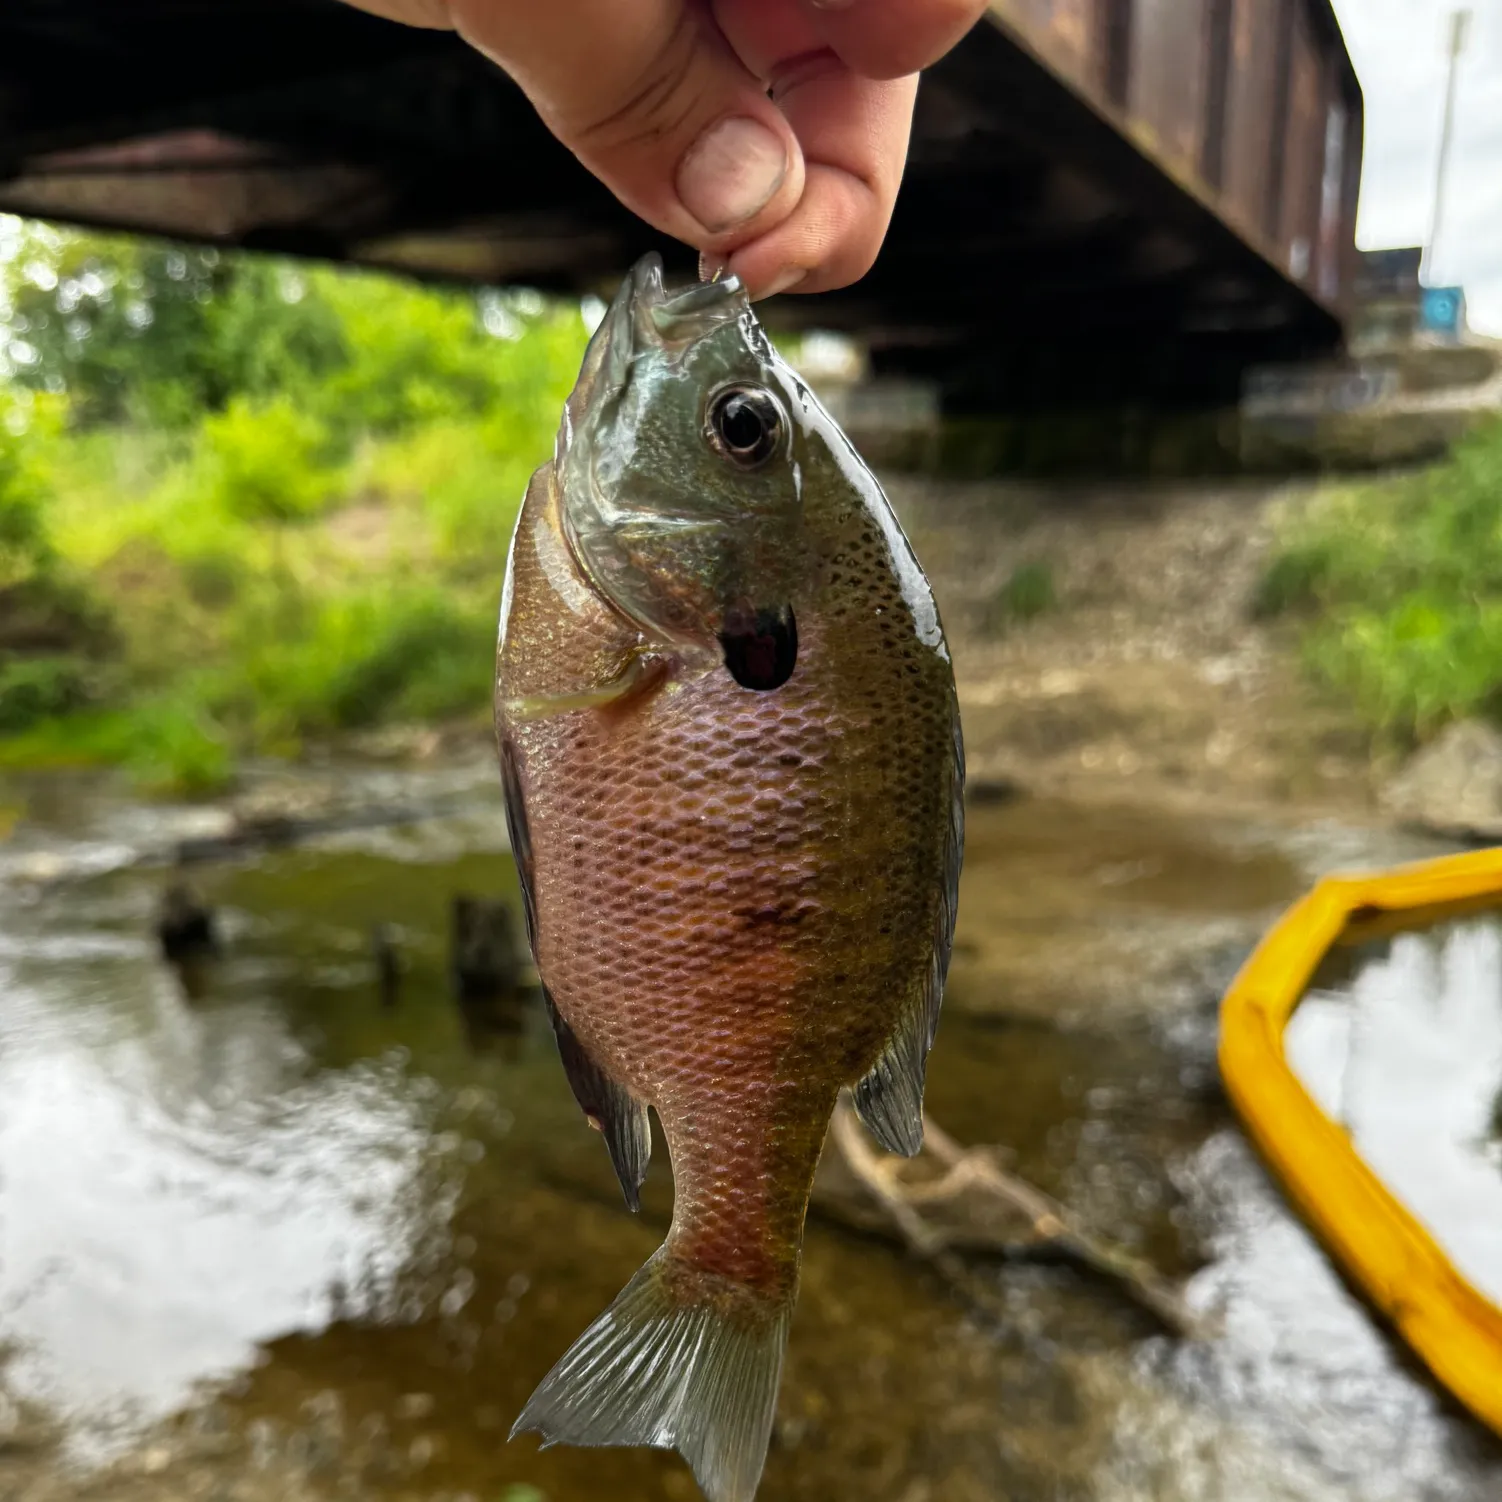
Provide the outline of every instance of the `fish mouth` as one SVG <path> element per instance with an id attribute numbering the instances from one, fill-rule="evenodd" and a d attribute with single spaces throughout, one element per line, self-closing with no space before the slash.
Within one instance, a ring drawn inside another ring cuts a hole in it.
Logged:
<path id="1" fill-rule="evenodd" d="M 723 326 L 754 316 L 743 282 L 733 274 L 670 289 L 665 286 L 662 259 L 655 251 L 642 256 L 623 280 L 591 342 L 579 380 L 568 404 L 576 425 L 582 423 L 590 405 L 609 400 L 627 386 L 633 361 L 651 350 L 665 350 L 678 359 L 700 339 Z"/>
<path id="2" fill-rule="evenodd" d="M 633 268 L 627 282 L 630 291 L 626 301 L 636 338 L 677 345 L 690 344 L 719 326 L 734 322 L 751 310 L 741 278 L 731 272 L 708 282 L 696 282 L 670 290 L 664 284 L 662 258 L 655 251 L 642 257 Z"/>
<path id="3" fill-rule="evenodd" d="M 654 251 L 641 257 L 621 283 L 601 323 L 592 338 L 576 388 L 568 401 L 576 422 L 582 420 L 588 405 L 622 390 L 628 383 L 631 365 L 638 356 L 652 349 L 666 349 L 679 356 L 699 339 L 725 325 L 753 315 L 743 282 L 731 273 L 712 281 L 695 283 L 669 290 L 664 283 L 662 258 Z"/>

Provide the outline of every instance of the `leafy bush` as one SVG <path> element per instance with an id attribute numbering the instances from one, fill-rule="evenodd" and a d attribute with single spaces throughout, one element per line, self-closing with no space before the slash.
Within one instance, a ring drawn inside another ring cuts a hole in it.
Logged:
<path id="1" fill-rule="evenodd" d="M 40 721 L 67 713 L 84 705 L 90 699 L 88 665 L 72 656 L 13 657 L 0 663 L 0 733 L 10 734 L 29 729 Z"/>
<path id="2" fill-rule="evenodd" d="M 1253 614 L 1258 619 L 1268 619 L 1284 614 L 1307 610 L 1317 605 L 1322 588 L 1334 573 L 1336 562 L 1335 547 L 1329 538 L 1316 538 L 1306 542 L 1291 545 L 1275 555 L 1259 580 L 1253 602 Z"/>
<path id="3" fill-rule="evenodd" d="M 200 472 L 205 503 L 229 516 L 246 521 L 290 522 L 306 520 L 323 510 L 339 488 L 340 472 L 330 461 L 332 444 L 325 426 L 285 397 L 258 404 L 236 396 L 223 412 L 206 417 L 201 427 Z"/>
<path id="4" fill-rule="evenodd" d="M 490 696 L 496 613 L 507 544 L 530 472 L 550 455 L 563 400 L 576 376 L 587 333 L 578 309 L 520 292 L 468 295 L 378 275 L 0 221 L 0 417 L 7 398 L 71 420 L 0 431 L 0 655 L 8 618 L 36 638 L 26 650 L 55 657 L 85 650 L 54 630 L 31 580 L 21 615 L 5 579 L 46 567 L 47 587 L 85 577 L 113 611 L 120 659 L 103 679 L 109 702 L 82 702 L 42 668 L 17 683 L 10 725 L 0 725 L 0 758 L 128 763 L 150 786 L 213 787 L 229 775 L 236 750 L 294 751 L 304 739 L 381 721 L 481 713 Z"/>
<path id="5" fill-rule="evenodd" d="M 233 780 L 233 757 L 228 738 L 203 707 L 188 697 L 169 697 L 141 702 L 121 725 L 129 739 L 125 758 L 138 784 L 146 790 L 204 795 L 219 791 Z"/>
<path id="6" fill-rule="evenodd" d="M 437 421 L 383 445 L 370 459 L 367 478 L 374 492 L 392 503 L 418 511 L 427 525 L 438 556 L 463 568 L 495 574 L 504 564 L 506 550 L 532 469 L 550 455 L 549 445 L 519 450 L 499 441 L 493 425 L 472 421 Z"/>
<path id="7" fill-rule="evenodd" d="M 1502 424 L 1494 424 L 1462 441 L 1447 461 L 1424 472 L 1328 495 L 1288 532 L 1262 578 L 1255 606 L 1264 615 L 1297 612 L 1305 617 L 1305 656 L 1316 675 L 1353 700 L 1377 730 L 1407 742 L 1428 736 L 1451 720 L 1475 714 L 1502 715 Z"/>
<path id="8" fill-rule="evenodd" d="M 287 623 L 258 632 L 250 619 L 252 640 L 244 642 L 241 670 L 223 679 L 218 704 L 229 720 L 247 725 L 262 745 L 291 747 L 304 737 L 369 726 L 386 719 L 436 718 L 483 709 L 490 695 L 495 632 L 494 612 L 464 608 L 431 591 L 384 589 L 302 602 L 301 626 L 294 631 Z"/>
<path id="9" fill-rule="evenodd" d="M 45 434 L 54 431 L 60 415 L 56 407 L 37 401 L 17 401 L 0 387 L 0 589 L 29 578 L 49 568 L 55 559 L 45 523 L 45 507 L 51 498 L 47 478 L 38 453 Z"/>
<path id="10" fill-rule="evenodd" d="M 342 728 L 369 725 L 393 712 L 400 718 L 435 718 L 484 706 L 491 692 L 495 628 L 493 620 L 460 612 L 436 596 L 418 597 L 393 609 L 368 599 L 354 601 L 344 610 L 331 612 L 326 619 L 334 637 L 357 640 L 361 650 L 340 654 L 333 660 L 326 700 L 331 723 Z"/>

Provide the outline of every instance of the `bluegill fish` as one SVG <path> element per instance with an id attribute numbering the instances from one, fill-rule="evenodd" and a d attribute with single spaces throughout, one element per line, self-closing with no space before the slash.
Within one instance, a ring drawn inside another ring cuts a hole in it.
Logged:
<path id="1" fill-rule="evenodd" d="M 591 342 L 554 451 L 530 484 L 508 561 L 498 657 L 497 724 L 509 829 L 522 882 L 527 926 L 565 1069 L 580 1107 L 602 1133 L 628 1203 L 635 1209 L 650 1150 L 648 1107 L 657 1110 L 671 1155 L 676 1203 L 668 1239 L 542 1382 L 515 1426 L 557 1443 L 676 1447 L 712 1502 L 751 1502 L 763 1468 L 798 1277 L 802 1232 L 815 1169 L 840 1089 L 850 1085 L 863 1121 L 888 1149 L 911 1156 L 921 1145 L 924 1076 L 950 955 L 963 837 L 963 753 L 951 663 L 929 585 L 880 487 L 838 427 L 767 340 L 734 277 L 669 294 L 654 256 L 629 275 Z"/>

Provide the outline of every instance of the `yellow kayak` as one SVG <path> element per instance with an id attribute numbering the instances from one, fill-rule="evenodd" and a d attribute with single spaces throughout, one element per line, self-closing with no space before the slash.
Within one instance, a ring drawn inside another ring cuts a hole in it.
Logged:
<path id="1" fill-rule="evenodd" d="M 1502 1310 L 1464 1278 L 1438 1243 L 1357 1154 L 1346 1132 L 1317 1105 L 1287 1062 L 1283 1035 L 1320 962 L 1330 949 L 1492 908 L 1502 908 L 1502 850 L 1489 850 L 1404 867 L 1373 876 L 1326 878 L 1284 915 L 1247 962 L 1225 997 L 1218 1054 L 1226 1087 L 1251 1137 L 1312 1228 L 1347 1272 L 1449 1391 L 1487 1425 L 1502 1435 Z"/>

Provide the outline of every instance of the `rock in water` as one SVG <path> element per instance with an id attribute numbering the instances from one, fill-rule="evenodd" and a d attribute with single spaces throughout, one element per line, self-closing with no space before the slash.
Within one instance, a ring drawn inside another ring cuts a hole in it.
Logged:
<path id="1" fill-rule="evenodd" d="M 155 926 L 157 937 L 165 958 L 176 964 L 212 953 L 218 944 L 212 911 L 197 896 L 186 882 L 177 881 L 169 885 L 163 895 Z"/>
<path id="2" fill-rule="evenodd" d="M 1429 745 L 1419 750 L 1380 794 L 1383 808 L 1405 822 L 1450 837 L 1490 843 L 1502 841 L 1502 732 L 1480 721 L 1465 721 L 1450 726 Z"/>

